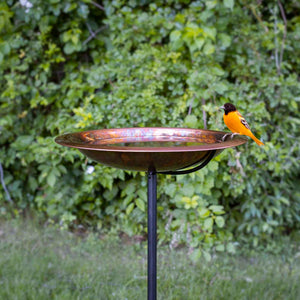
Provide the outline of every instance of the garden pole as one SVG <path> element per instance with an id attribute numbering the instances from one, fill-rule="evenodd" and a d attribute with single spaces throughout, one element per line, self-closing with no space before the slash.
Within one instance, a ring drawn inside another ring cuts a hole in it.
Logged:
<path id="1" fill-rule="evenodd" d="M 157 177 L 155 169 L 149 169 L 148 172 L 148 300 L 156 300 L 157 288 Z"/>

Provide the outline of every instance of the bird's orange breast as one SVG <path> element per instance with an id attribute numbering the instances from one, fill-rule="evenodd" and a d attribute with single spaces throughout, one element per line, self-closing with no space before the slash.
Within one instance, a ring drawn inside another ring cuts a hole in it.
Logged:
<path id="1" fill-rule="evenodd" d="M 252 132 L 242 124 L 241 119 L 238 113 L 236 112 L 230 112 L 226 115 L 225 113 L 223 116 L 224 122 L 229 129 L 234 133 L 238 133 L 244 135 L 250 135 L 248 134 Z"/>

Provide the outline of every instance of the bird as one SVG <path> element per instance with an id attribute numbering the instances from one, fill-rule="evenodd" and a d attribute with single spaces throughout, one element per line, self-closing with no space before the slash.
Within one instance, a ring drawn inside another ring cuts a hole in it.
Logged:
<path id="1" fill-rule="evenodd" d="M 237 134 L 249 136 L 251 138 L 260 146 L 265 145 L 260 140 L 255 137 L 253 133 L 252 133 L 249 125 L 243 116 L 239 113 L 234 105 L 230 103 L 225 103 L 224 105 L 220 107 L 220 108 L 224 110 L 223 120 L 227 127 L 232 131 L 231 138 L 235 135 Z M 228 134 L 227 134 L 223 136 L 223 141 L 227 135 L 230 135 Z"/>

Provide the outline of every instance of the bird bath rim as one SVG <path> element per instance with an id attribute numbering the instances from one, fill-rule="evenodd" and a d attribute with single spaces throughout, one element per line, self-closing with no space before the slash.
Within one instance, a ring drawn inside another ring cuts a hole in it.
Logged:
<path id="1" fill-rule="evenodd" d="M 116 152 L 141 152 L 145 153 L 164 152 L 190 152 L 214 150 L 223 150 L 227 148 L 235 147 L 243 144 L 247 142 L 247 138 L 237 135 L 232 139 L 228 138 L 224 141 L 222 141 L 222 137 L 229 132 L 189 128 L 155 127 L 129 127 L 127 128 L 123 128 L 101 129 L 84 131 L 72 133 L 66 133 L 55 138 L 55 142 L 64 146 L 85 150 Z M 199 145 L 186 146 L 156 147 L 147 147 L 141 146 L 137 147 L 127 146 L 114 146 L 114 144 L 122 143 L 127 142 L 179 142 L 188 142 L 199 143 Z"/>

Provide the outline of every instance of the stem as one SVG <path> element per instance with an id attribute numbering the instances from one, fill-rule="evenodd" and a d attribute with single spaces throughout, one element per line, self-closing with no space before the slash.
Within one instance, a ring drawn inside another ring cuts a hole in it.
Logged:
<path id="1" fill-rule="evenodd" d="M 284 9 L 280 0 L 278 0 L 278 4 L 280 9 L 281 15 L 283 19 L 284 23 L 284 28 L 283 37 L 281 45 L 280 54 L 279 63 L 280 67 L 283 59 L 283 55 L 285 46 L 285 42 L 287 35 L 287 21 Z"/>
<path id="2" fill-rule="evenodd" d="M 6 194 L 7 198 L 7 199 L 10 203 L 14 203 L 13 202 L 11 198 L 8 190 L 5 184 L 4 179 L 4 175 L 3 168 L 1 162 L 0 163 L 0 177 L 1 183 Z"/>
<path id="3" fill-rule="evenodd" d="M 205 100 L 206 99 L 202 98 L 202 106 L 203 118 L 204 128 L 206 131 L 207 127 L 207 118 L 205 109 L 203 107 L 206 103 L 205 104 Z"/>

